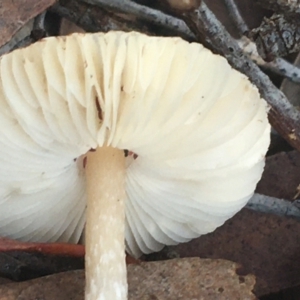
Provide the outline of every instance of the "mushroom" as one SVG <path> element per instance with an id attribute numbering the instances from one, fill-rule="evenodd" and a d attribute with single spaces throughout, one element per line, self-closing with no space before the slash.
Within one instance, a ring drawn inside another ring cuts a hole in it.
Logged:
<path id="1" fill-rule="evenodd" d="M 74 34 L 67 37 L 50 37 L 26 48 L 2 56 L 0 63 L 0 235 L 26 241 L 45 241 L 78 242 L 84 228 L 86 204 L 86 299 L 127 299 L 125 249 L 134 256 L 161 250 L 163 246 L 185 242 L 214 230 L 241 209 L 252 195 L 264 168 L 264 157 L 269 144 L 270 127 L 267 118 L 268 107 L 255 88 L 244 75 L 231 68 L 224 58 L 213 54 L 199 44 L 186 42 L 179 38 L 149 37 L 139 33 L 110 32 L 91 34 Z"/>

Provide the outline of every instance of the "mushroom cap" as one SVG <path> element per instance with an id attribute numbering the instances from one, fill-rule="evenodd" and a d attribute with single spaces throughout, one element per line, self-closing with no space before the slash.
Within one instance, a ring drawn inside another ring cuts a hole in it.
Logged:
<path id="1" fill-rule="evenodd" d="M 224 58 L 213 54 L 200 44 L 186 42 L 179 38 L 150 37 L 139 33 L 110 32 L 91 34 L 74 34 L 67 37 L 52 37 L 1 57 L 0 62 L 0 235 L 28 241 L 52 241 L 77 242 L 84 228 L 85 197 L 85 178 L 81 156 L 92 148 L 107 145 L 122 149 L 127 149 L 138 155 L 137 160 L 128 155 L 126 178 L 126 247 L 130 253 L 136 255 L 160 250 L 163 246 L 184 242 L 214 230 L 241 209 L 252 195 L 263 170 L 265 154 L 269 144 L 270 127 L 267 117 L 268 106 L 260 96 L 256 87 L 242 74 L 231 68 Z"/>

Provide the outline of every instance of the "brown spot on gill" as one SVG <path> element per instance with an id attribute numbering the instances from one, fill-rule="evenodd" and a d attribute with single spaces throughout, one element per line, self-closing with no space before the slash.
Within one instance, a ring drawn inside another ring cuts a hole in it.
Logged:
<path id="1" fill-rule="evenodd" d="M 102 109 L 101 109 L 98 97 L 96 95 L 95 102 L 98 113 L 98 117 L 101 121 L 103 120 Z"/>

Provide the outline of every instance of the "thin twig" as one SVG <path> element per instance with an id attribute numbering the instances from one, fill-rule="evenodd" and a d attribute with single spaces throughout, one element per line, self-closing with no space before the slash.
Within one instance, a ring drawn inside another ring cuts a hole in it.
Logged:
<path id="1" fill-rule="evenodd" d="M 247 54 L 257 64 L 265 69 L 275 73 L 289 79 L 294 82 L 300 83 L 300 69 L 287 61 L 279 57 L 275 58 L 273 61 L 267 62 L 259 55 L 256 44 L 244 35 L 250 31 L 248 27 L 240 13 L 238 8 L 234 0 L 224 0 L 232 20 L 236 25 L 242 38 L 238 42 L 239 46 L 242 48 L 243 52 Z"/>
<path id="2" fill-rule="evenodd" d="M 10 52 L 15 49 L 26 46 L 32 43 L 33 39 L 30 37 L 33 26 L 33 20 L 30 20 L 13 36 L 9 42 L 0 47 L 0 56 L 6 53 Z"/>
<path id="3" fill-rule="evenodd" d="M 42 13 L 41 14 L 34 18 L 33 28 L 31 34 L 32 37 L 36 40 L 38 40 L 42 38 L 48 36 L 47 31 L 45 28 L 45 21 L 46 11 Z"/>
<path id="4" fill-rule="evenodd" d="M 266 63 L 261 65 L 261 66 L 266 68 L 296 83 L 300 83 L 300 68 L 281 58 L 275 58 L 273 61 L 269 62 L 264 62 Z"/>
<path id="5" fill-rule="evenodd" d="M 282 135 L 289 143 L 299 151 L 300 151 L 300 112 L 292 106 L 283 93 L 276 88 L 267 75 L 262 72 L 257 65 L 248 58 L 222 25 L 208 8 L 203 1 L 197 10 L 183 14 L 185 20 L 199 40 L 202 41 L 203 37 L 204 36 L 208 38 L 207 42 L 213 50 L 225 56 L 232 66 L 248 76 L 253 83 L 257 86 L 263 98 L 268 102 L 271 107 L 269 114 L 269 118 L 271 123 L 278 133 Z"/>
<path id="6" fill-rule="evenodd" d="M 232 20 L 235 24 L 241 36 L 247 34 L 245 33 L 249 32 L 249 29 L 247 25 L 242 17 L 238 8 L 234 0 L 224 0 L 224 1 L 226 5 L 230 16 Z"/>
<path id="7" fill-rule="evenodd" d="M 300 220 L 300 211 L 299 207 L 295 203 L 282 199 L 280 199 L 259 194 L 254 194 L 252 198 L 249 201 L 246 207 L 253 210 L 265 213 L 275 214 L 277 215 L 287 217 L 285 216 L 291 217 L 298 218 L 296 219 Z"/>
<path id="8" fill-rule="evenodd" d="M 246 54 L 257 64 L 265 69 L 269 70 L 286 78 L 296 83 L 300 83 L 300 68 L 287 61 L 282 58 L 275 58 L 272 62 L 267 62 L 261 58 L 261 57 L 258 53 L 257 49 L 256 44 L 249 39 L 244 36 L 237 41 L 242 50 Z"/>
<path id="9" fill-rule="evenodd" d="M 133 31 L 138 30 L 145 33 L 149 33 L 149 28 L 137 20 L 132 21 L 127 19 L 127 20 L 122 19 L 117 16 L 110 13 L 100 7 L 93 7 L 86 3 L 75 0 L 69 0 L 67 1 L 58 1 L 55 5 L 51 7 L 50 11 L 55 13 L 61 17 L 65 18 L 79 26 L 81 28 L 88 32 L 107 32 L 112 30 Z"/>
<path id="10" fill-rule="evenodd" d="M 126 14 L 133 15 L 143 20 L 148 22 L 162 27 L 176 32 L 181 36 L 185 36 L 185 38 L 193 41 L 195 37 L 183 21 L 179 19 L 172 16 L 166 14 L 162 12 L 136 3 L 131 1 L 125 0 L 80 0 L 80 1 L 105 8 L 106 9 L 118 13 L 122 13 Z"/>

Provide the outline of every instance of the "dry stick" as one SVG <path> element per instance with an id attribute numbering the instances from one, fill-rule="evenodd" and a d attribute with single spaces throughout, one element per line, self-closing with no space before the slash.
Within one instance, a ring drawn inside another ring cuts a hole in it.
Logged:
<path id="1" fill-rule="evenodd" d="M 135 16 L 143 20 L 162 27 L 170 30 L 175 31 L 181 36 L 185 37 L 187 39 L 194 39 L 195 37 L 183 21 L 179 19 L 172 16 L 166 14 L 162 12 L 136 3 L 131 1 L 125 0 L 79 0 L 93 5 L 99 6 L 116 13 L 123 13 Z"/>
<path id="2" fill-rule="evenodd" d="M 279 57 L 274 59 L 273 61 L 267 62 L 259 55 L 257 49 L 256 44 L 249 39 L 244 35 L 249 32 L 249 29 L 243 18 L 240 13 L 238 8 L 236 5 L 234 0 L 224 0 L 227 7 L 227 9 L 232 20 L 235 24 L 238 29 L 240 34 L 242 37 L 238 42 L 239 46 L 242 48 L 243 52 L 250 56 L 251 59 L 260 66 L 264 68 L 291 80 L 296 83 L 300 83 L 300 69 L 294 65 L 283 59 Z"/>
<path id="3" fill-rule="evenodd" d="M 275 58 L 273 61 L 269 62 L 265 62 L 265 60 L 263 64 L 257 63 L 262 67 L 269 70 L 290 80 L 296 83 L 300 83 L 300 68 L 281 58 Z"/>
<path id="4" fill-rule="evenodd" d="M 271 197 L 264 195 L 258 194 L 254 194 L 252 198 L 249 201 L 246 207 L 248 208 L 259 212 L 275 214 L 280 216 L 287 217 L 293 217 L 299 220 L 300 220 L 300 210 L 297 202 L 291 202 L 287 200 Z"/>
<path id="5" fill-rule="evenodd" d="M 96 31 L 107 32 L 113 30 L 131 31 L 135 31 L 139 30 L 145 33 L 148 33 L 148 28 L 140 22 L 138 21 L 125 20 L 113 15 L 100 7 L 90 7 L 92 6 L 83 2 L 78 2 L 78 0 L 68 0 L 70 1 L 59 2 L 52 6 L 49 10 L 55 13 L 61 17 L 65 18 L 74 23 L 86 31 L 91 32 L 98 32 Z"/>
<path id="6" fill-rule="evenodd" d="M 103 32 L 107 32 L 111 30 L 120 30 L 128 32 L 131 31 L 138 31 L 150 35 L 155 35 L 157 34 L 150 24 L 142 20 L 140 16 L 130 15 L 123 13 L 119 14 L 120 8 L 119 6 L 116 12 L 107 11 L 109 9 L 99 6 L 95 6 L 82 2 L 78 2 L 78 0 L 69 0 L 67 1 L 61 1 L 52 6 L 50 10 L 60 16 L 67 19 L 86 31 L 89 32 L 95 32 L 99 31 Z M 159 32 L 160 36 L 161 34 L 172 36 L 176 35 L 189 40 L 194 40 L 195 38 L 189 30 L 189 37 L 181 31 L 176 31 L 176 28 L 165 29 L 163 33 Z"/>
<path id="7" fill-rule="evenodd" d="M 235 24 L 238 29 L 240 34 L 242 37 L 238 42 L 239 46 L 242 48 L 243 52 L 250 56 L 251 59 L 260 66 L 275 73 L 285 77 L 295 82 L 300 82 L 300 69 L 287 61 L 281 58 L 275 58 L 273 61 L 267 62 L 259 55 L 257 49 L 256 44 L 246 37 L 245 33 L 249 32 L 249 28 L 242 17 L 237 6 L 236 5 L 234 0 L 224 0 L 227 7 L 227 9 L 232 20 Z"/>
<path id="8" fill-rule="evenodd" d="M 47 31 L 45 27 L 45 23 L 46 11 L 35 17 L 33 26 L 32 33 L 31 32 L 32 37 L 36 40 L 38 40 L 42 38 L 47 36 L 48 35 Z"/>
<path id="9" fill-rule="evenodd" d="M 239 10 L 234 0 L 224 0 L 226 6 L 230 16 L 232 20 L 235 24 L 241 36 L 246 34 L 249 30 L 249 29 L 242 16 L 241 15 Z"/>
<path id="10" fill-rule="evenodd" d="M 208 43 L 213 50 L 225 56 L 232 66 L 248 76 L 253 83 L 257 86 L 263 98 L 268 102 L 271 107 L 269 113 L 269 118 L 271 123 L 278 133 L 282 135 L 288 142 L 300 152 L 300 112 L 292 106 L 283 93 L 276 88 L 270 80 L 268 76 L 261 71 L 257 65 L 246 56 L 236 42 L 232 38 L 215 16 L 208 8 L 204 2 L 202 2 L 199 8 L 192 12 L 183 13 L 185 20 L 199 40 L 201 41 L 205 35 L 206 39 L 206 44 Z"/>
<path id="11" fill-rule="evenodd" d="M 285 60 L 281 58 L 277 58 L 270 62 L 264 61 L 258 53 L 257 50 L 256 44 L 249 39 L 243 36 L 241 39 L 237 40 L 237 42 L 245 54 L 246 54 L 257 64 L 263 68 L 271 71 L 291 80 L 292 82 L 300 83 L 300 69 L 296 66 Z"/>
<path id="12" fill-rule="evenodd" d="M 20 47 L 26 46 L 32 43 L 33 39 L 30 36 L 33 26 L 34 20 L 30 20 L 13 36 L 9 42 L 0 47 L 0 56 L 11 51 Z"/>

